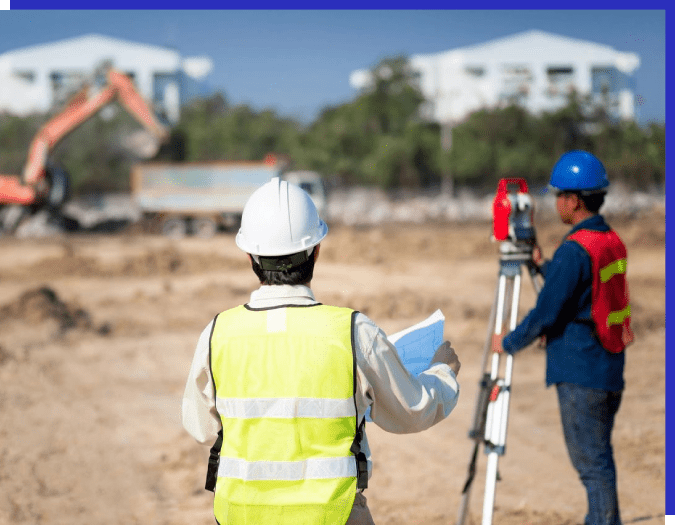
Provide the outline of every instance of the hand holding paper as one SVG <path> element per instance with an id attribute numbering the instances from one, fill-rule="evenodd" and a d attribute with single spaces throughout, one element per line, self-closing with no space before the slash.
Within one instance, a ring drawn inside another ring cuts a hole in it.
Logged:
<path id="1" fill-rule="evenodd" d="M 389 341 L 394 344 L 404 366 L 415 377 L 430 367 L 433 362 L 442 362 L 448 364 L 455 373 L 459 372 L 460 364 L 459 359 L 448 341 L 443 342 L 444 322 L 445 318 L 440 310 L 436 310 L 433 314 L 426 319 L 404 330 L 388 336 Z M 366 421 L 373 421 L 370 417 L 370 407 L 365 413 Z"/>
<path id="2" fill-rule="evenodd" d="M 448 365 L 456 375 L 458 374 L 461 366 L 459 359 L 455 351 L 452 347 L 450 341 L 444 341 L 438 348 L 435 353 L 431 363 L 443 363 Z"/>

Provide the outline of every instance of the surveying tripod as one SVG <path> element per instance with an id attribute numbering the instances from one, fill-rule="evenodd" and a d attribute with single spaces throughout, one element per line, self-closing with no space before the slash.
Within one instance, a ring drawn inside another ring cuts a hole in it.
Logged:
<path id="1" fill-rule="evenodd" d="M 537 279 L 538 269 L 532 259 L 533 244 L 509 240 L 504 240 L 500 246 L 499 277 L 495 298 L 490 316 L 489 328 L 482 360 L 482 375 L 473 418 L 473 426 L 468 435 L 475 443 L 458 517 L 457 525 L 464 525 L 467 514 L 471 486 L 476 473 L 477 457 L 480 445 L 484 443 L 487 461 L 484 499 L 482 517 L 482 525 L 491 525 L 494 506 L 496 482 L 499 476 L 498 469 L 498 460 L 505 452 L 507 426 L 513 366 L 513 356 L 502 352 L 501 347 L 504 320 L 509 317 L 509 332 L 513 330 L 517 324 L 521 285 L 522 268 L 526 268 L 531 277 L 536 293 L 540 291 L 541 285 Z M 491 356 L 490 371 L 487 371 L 488 360 Z"/>

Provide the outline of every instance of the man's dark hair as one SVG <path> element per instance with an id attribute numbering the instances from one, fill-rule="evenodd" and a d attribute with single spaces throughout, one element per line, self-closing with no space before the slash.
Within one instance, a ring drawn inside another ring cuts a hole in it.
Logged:
<path id="1" fill-rule="evenodd" d="M 289 269 L 279 271 L 265 270 L 251 257 L 252 269 L 262 284 L 271 285 L 303 285 L 307 284 L 312 280 L 315 263 L 314 251 L 312 251 L 307 260 L 300 264 Z"/>
<path id="2" fill-rule="evenodd" d="M 605 192 L 597 192 L 588 194 L 578 193 L 579 197 L 582 201 L 589 212 L 594 213 L 598 213 L 605 200 Z"/>

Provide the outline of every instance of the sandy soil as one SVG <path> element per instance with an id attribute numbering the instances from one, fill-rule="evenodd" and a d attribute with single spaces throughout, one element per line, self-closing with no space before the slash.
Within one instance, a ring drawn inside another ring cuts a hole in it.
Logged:
<path id="1" fill-rule="evenodd" d="M 82 235 L 44 239 L 0 239 L 0 524 L 212 524 L 211 493 L 202 490 L 208 449 L 197 445 L 181 427 L 179 411 L 184 383 L 198 333 L 218 311 L 245 302 L 257 282 L 229 233 L 210 240 L 188 239 L 181 242 L 130 232 L 117 235 Z M 319 300 L 360 309 L 391 333 L 422 319 L 440 307 L 446 316 L 446 335 L 462 358 L 460 404 L 447 420 L 422 434 L 402 436 L 387 434 L 372 424 L 367 428 L 376 466 L 367 495 L 376 524 L 455 524 L 473 443 L 467 437 L 473 413 L 485 340 L 498 269 L 497 246 L 489 241 L 490 224 L 356 228 L 335 226 L 325 240 L 313 287 Z M 662 211 L 636 220 L 615 219 L 613 223 L 627 243 L 636 344 L 628 349 L 626 375 L 627 387 L 613 434 L 624 523 L 662 523 L 665 506 L 665 219 Z M 581 524 L 586 509 L 585 494 L 568 460 L 563 441 L 554 389 L 544 388 L 544 352 L 534 345 L 516 356 L 506 455 L 500 459 L 494 522 L 504 525 Z M 470 524 L 480 523 L 486 457 L 481 453 L 470 502 Z M 567 227 L 554 222 L 537 226 L 545 254 L 550 255 Z M 525 280 L 520 310 L 524 312 L 535 301 L 533 289 Z"/>

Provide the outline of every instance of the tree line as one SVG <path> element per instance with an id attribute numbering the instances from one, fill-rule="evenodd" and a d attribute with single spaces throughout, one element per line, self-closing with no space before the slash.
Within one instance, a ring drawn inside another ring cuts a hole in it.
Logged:
<path id="1" fill-rule="evenodd" d="M 372 83 L 350 102 L 323 109 L 314 122 L 305 125 L 270 110 L 256 111 L 245 105 L 231 105 L 223 92 L 193 100 L 183 108 L 180 122 L 174 127 L 170 141 L 157 155 L 158 160 L 197 162 L 219 160 L 262 160 L 268 152 L 289 157 L 294 169 L 310 169 L 321 173 L 328 183 L 371 185 L 388 190 L 405 189 L 435 189 L 444 185 L 491 190 L 502 177 L 524 177 L 533 185 L 546 185 L 553 165 L 562 153 L 570 149 L 584 149 L 594 153 L 605 163 L 610 179 L 623 181 L 629 188 L 665 188 L 665 125 L 652 124 L 643 129 L 634 122 L 613 121 L 606 105 L 595 104 L 571 92 L 566 106 L 554 112 L 532 115 L 515 103 L 502 107 L 476 111 L 449 129 L 421 117 L 424 99 L 418 87 L 416 73 L 409 68 L 406 56 L 384 58 L 371 71 Z M 122 138 L 139 129 L 139 125 L 124 111 L 119 110 L 110 118 L 97 117 L 89 120 L 62 141 L 50 155 L 50 161 L 60 165 L 70 174 L 74 191 L 78 193 L 97 191 L 128 191 L 130 167 L 140 160 L 124 147 Z M 50 115 L 34 115 L 24 118 L 0 114 L 0 172 L 19 174 L 25 161 L 30 141 Z M 452 139 L 450 148 L 442 142 L 447 135 Z"/>

